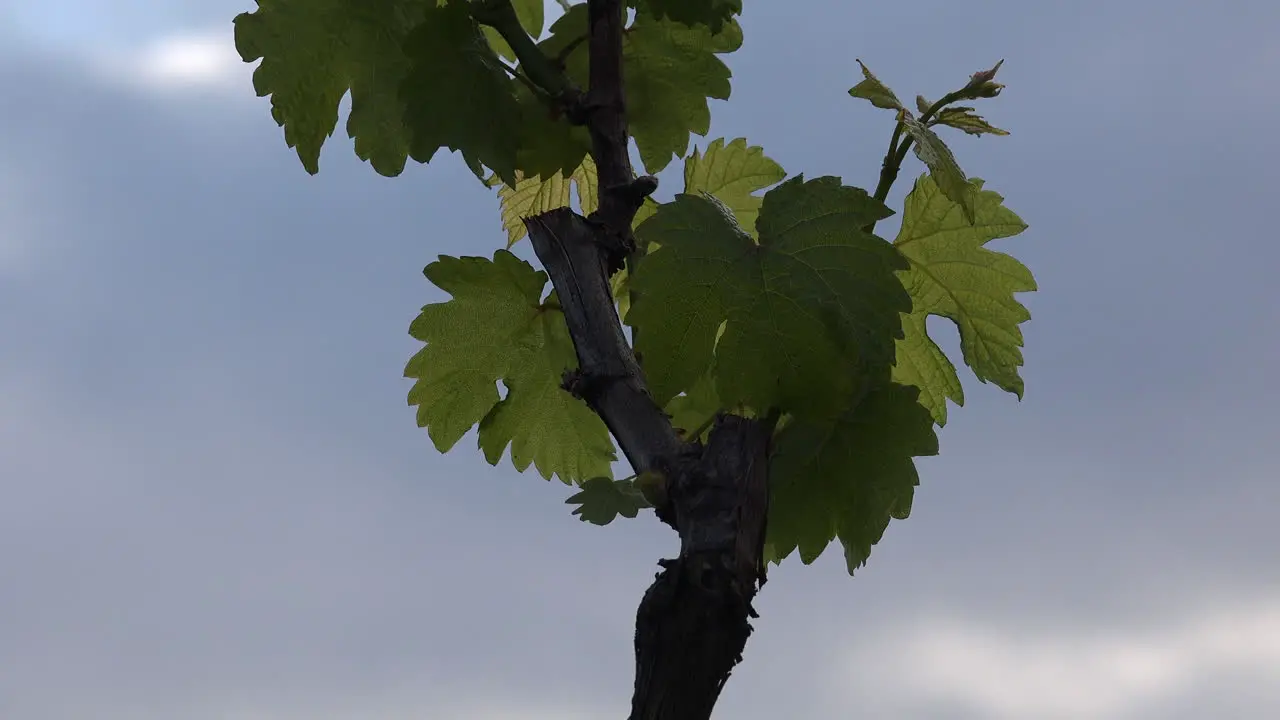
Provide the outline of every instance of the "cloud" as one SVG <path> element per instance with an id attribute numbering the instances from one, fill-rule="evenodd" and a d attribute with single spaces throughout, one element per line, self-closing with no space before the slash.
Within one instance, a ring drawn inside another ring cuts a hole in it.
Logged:
<path id="1" fill-rule="evenodd" d="M 1019 632 L 1005 624 L 936 617 L 911 623 L 903 632 L 885 634 L 885 644 L 851 654 L 840 668 L 846 677 L 855 678 L 859 689 L 874 697 L 919 698 L 907 702 L 970 710 L 975 716 L 997 720 L 1033 717 L 1043 720 L 1111 719 L 1132 718 L 1179 701 L 1224 680 L 1258 678 L 1262 687 L 1280 687 L 1280 598 L 1249 604 L 1224 605 L 1157 629 L 1130 629 L 1088 634 L 1047 631 Z M 1280 702 L 1280 692 L 1269 701 Z"/>
<path id="2" fill-rule="evenodd" d="M 170 93 L 197 90 L 213 90 L 247 96 L 252 68 L 242 60 L 236 51 L 230 28 L 217 31 L 166 34 L 129 50 L 98 50 L 89 56 L 91 69 L 105 79 L 155 92 Z"/>

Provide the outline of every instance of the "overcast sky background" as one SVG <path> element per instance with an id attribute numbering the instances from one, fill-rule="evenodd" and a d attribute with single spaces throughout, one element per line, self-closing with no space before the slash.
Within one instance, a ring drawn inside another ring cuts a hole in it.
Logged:
<path id="1" fill-rule="evenodd" d="M 437 718 L 564 720 L 625 717 L 631 692 L 633 612 L 661 557 L 674 554 L 677 539 L 650 516 L 601 528 L 580 523 L 562 503 L 572 490 L 483 460 L 471 436 L 443 457 L 414 425 L 401 369 L 416 346 L 405 331 L 421 304 L 443 299 L 420 273 L 438 254 L 489 255 L 504 242 L 495 200 L 453 156 L 385 180 L 357 161 L 340 128 L 313 178 L 304 173 L 231 46 L 231 19 L 249 0 L 0 0 L 0 662 L 0 716 L 8 720 L 295 720 Z M 1042 291 L 1021 297 L 1030 308 L 1023 403 L 963 374 L 968 402 L 941 432 L 942 455 L 924 461 L 912 519 L 894 523 L 857 579 L 847 578 L 838 552 L 776 568 L 756 605 L 763 615 L 716 712 L 722 718 L 1074 719 L 1280 718 L 1280 422 L 1276 209 L 1280 161 L 1273 120 L 1280 109 L 1280 5 L 1266 0 L 916 3 L 748 0 L 731 102 L 713 104 L 713 137 L 746 137 L 791 171 L 873 185 L 891 117 L 847 96 L 861 58 L 902 96 L 938 96 L 1003 56 L 1005 93 L 981 108 L 1010 138 L 949 137 L 969 174 L 985 178 L 1032 227 L 1000 245 L 1032 267 Z M 680 185 L 668 172 L 664 200 Z"/>

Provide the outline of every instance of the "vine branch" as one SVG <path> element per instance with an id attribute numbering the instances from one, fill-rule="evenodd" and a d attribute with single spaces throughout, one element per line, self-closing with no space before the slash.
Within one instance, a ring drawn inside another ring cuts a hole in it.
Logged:
<path id="1" fill-rule="evenodd" d="M 768 503 L 768 457 L 777 414 L 753 419 L 722 413 L 714 417 L 707 443 L 679 438 L 669 418 L 650 396 L 637 356 L 625 336 L 615 308 L 609 277 L 636 253 L 631 227 L 637 210 L 658 184 L 652 176 L 635 177 L 629 155 L 623 56 L 625 0 L 588 0 L 589 84 L 576 116 L 566 113 L 569 120 L 587 127 L 599 180 L 599 209 L 586 218 L 565 207 L 524 219 L 533 248 L 555 287 L 577 355 L 579 369 L 565 373 L 563 387 L 582 399 L 603 420 L 637 474 L 656 473 L 665 487 L 665 501 L 654 513 L 680 533 L 680 556 L 658 561 L 662 568 L 637 610 L 635 644 L 636 670 L 630 720 L 707 720 L 751 633 L 752 600 L 765 579 L 763 553 Z M 492 17 L 514 34 L 513 13 Z M 536 49 L 525 49 L 535 63 L 552 63 Z M 509 5 L 509 0 L 482 0 L 486 3 Z M 529 69 L 532 81 L 542 84 L 537 73 Z"/>

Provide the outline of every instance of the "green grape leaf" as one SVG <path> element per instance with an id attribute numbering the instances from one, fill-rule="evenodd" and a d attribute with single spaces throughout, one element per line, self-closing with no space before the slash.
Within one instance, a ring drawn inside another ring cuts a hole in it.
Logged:
<path id="1" fill-rule="evenodd" d="M 866 563 L 873 545 L 880 541 L 891 519 L 905 519 L 909 513 L 918 477 L 912 457 L 937 455 L 938 446 L 931 415 L 916 401 L 917 389 L 888 382 L 872 390 L 834 421 L 793 420 L 777 437 L 770 470 L 771 497 L 767 535 L 767 555 L 777 562 L 798 548 L 802 563 L 811 564 L 835 537 L 842 542 L 849 574 Z"/>
<path id="2" fill-rule="evenodd" d="M 594 160 L 590 155 L 586 155 L 582 163 L 572 175 L 581 213 L 586 217 L 598 209 L 599 189 L 598 176 Z"/>
<path id="3" fill-rule="evenodd" d="M 666 406 L 664 410 L 670 417 L 673 424 L 684 440 L 705 439 L 710 430 L 709 420 L 723 408 L 715 391 L 713 378 L 709 373 L 698 380 L 684 393 L 673 398 Z M 701 427 L 702 431 L 697 439 L 689 436 Z"/>
<path id="4" fill-rule="evenodd" d="M 892 379 L 900 384 L 914 386 L 920 390 L 919 403 L 930 411 L 939 427 L 945 425 L 947 418 L 946 399 L 950 399 L 961 407 L 964 403 L 963 388 L 954 366 L 946 355 L 928 335 L 926 325 L 928 311 L 915 311 L 902 317 L 904 336 L 897 341 L 896 362 L 892 372 Z"/>
<path id="5" fill-rule="evenodd" d="M 630 307 L 630 287 L 629 272 L 624 268 L 615 273 L 610 279 L 611 291 L 618 308 L 619 319 L 625 323 Z"/>
<path id="6" fill-rule="evenodd" d="M 1003 205 L 1002 195 L 983 188 L 983 180 L 971 179 L 976 220 L 970 224 L 959 206 L 944 195 L 930 175 L 922 175 L 906 198 L 902 223 L 895 245 L 911 265 L 900 277 L 914 300 L 913 319 L 904 323 L 908 336 L 898 343 L 898 368 L 935 368 L 931 371 L 901 371 L 896 377 L 922 388 L 922 400 L 936 416 L 945 419 L 944 396 L 962 401 L 954 368 L 938 360 L 942 353 L 925 332 L 925 315 L 938 315 L 952 320 L 958 327 L 964 359 L 979 379 L 1022 397 L 1024 384 L 1017 371 L 1023 362 L 1021 350 L 1023 339 L 1019 324 L 1029 319 L 1029 312 L 1013 295 L 1038 289 L 1030 271 L 1015 258 L 983 247 L 992 240 L 1017 235 L 1028 227 L 1017 215 Z"/>
<path id="7" fill-rule="evenodd" d="M 851 96 L 867 100 L 872 103 L 875 107 L 894 110 L 902 110 L 903 106 L 892 90 L 881 82 L 860 60 L 856 60 L 862 71 L 864 79 L 848 91 Z"/>
<path id="8" fill-rule="evenodd" d="M 899 120 L 914 140 L 913 148 L 917 156 L 928 168 L 932 177 L 947 198 L 960 205 L 966 218 L 971 223 L 975 222 L 973 190 L 949 148 L 935 133 L 904 111 L 899 114 Z"/>
<path id="9" fill-rule="evenodd" d="M 563 207 L 569 207 L 571 203 L 571 186 L 575 190 L 584 214 L 590 214 L 595 208 L 597 200 L 597 179 L 594 163 L 588 155 L 568 179 L 556 172 L 547 178 L 525 176 L 518 172 L 515 187 L 498 182 L 496 176 L 488 181 L 499 186 L 500 210 L 501 221 L 508 235 L 507 248 L 511 247 L 528 234 L 524 222 L 525 218 Z"/>
<path id="10" fill-rule="evenodd" d="M 633 229 L 637 229 L 647 220 L 656 214 L 661 205 L 651 197 L 647 197 L 644 202 L 638 210 L 632 224 Z"/>
<path id="11" fill-rule="evenodd" d="M 683 157 L 688 150 L 690 134 L 706 135 L 710 126 L 709 98 L 729 99 L 731 71 L 716 55 L 736 51 L 742 43 L 742 30 L 736 21 L 727 21 L 717 33 L 703 25 L 692 26 L 656 17 L 646 9 L 641 9 L 625 34 L 623 52 L 629 127 L 647 173 L 658 173 L 670 163 L 673 157 Z M 553 36 L 539 45 L 553 58 L 586 33 L 587 18 L 584 4 L 575 6 L 552 26 Z M 566 73 L 580 87 L 587 87 L 589 61 L 586 43 L 579 43 L 565 58 Z"/>
<path id="12" fill-rule="evenodd" d="M 578 364 L 562 313 L 550 302 L 539 301 L 548 276 L 506 251 L 498 250 L 492 258 L 443 256 L 423 270 L 430 282 L 453 296 L 450 301 L 426 305 L 410 327 L 410 335 L 426 344 L 406 365 L 405 376 L 416 380 L 408 396 L 409 404 L 418 406 L 417 419 L 440 452 L 447 452 L 471 427 L 479 423 L 479 444 L 490 463 L 496 465 L 509 443 L 513 464 L 523 472 L 532 461 L 545 479 L 554 474 L 567 482 L 611 475 L 611 463 L 617 458 L 604 423 L 584 404 L 559 387 L 563 371 Z M 507 388 L 507 397 L 500 400 L 496 385 L 500 379 Z"/>
<path id="13" fill-rule="evenodd" d="M 499 189 L 501 222 L 508 235 L 507 248 L 511 247 L 528 234 L 523 219 L 557 208 L 570 206 L 571 196 L 571 180 L 557 173 L 548 178 L 517 176 L 517 182 L 514 187 L 501 183 Z"/>
<path id="14" fill-rule="evenodd" d="M 734 15 L 742 12 L 742 0 L 630 0 L 629 5 L 633 7 L 646 6 L 652 14 L 659 18 L 669 19 L 687 25 L 706 25 L 713 31 L 719 31 L 725 22 L 730 20 Z"/>
<path id="15" fill-rule="evenodd" d="M 394 176 L 403 171 L 411 142 L 399 93 L 400 85 L 411 64 L 401 49 L 404 38 L 433 10 L 416 0 L 370 0 L 358 4 L 342 0 L 258 0 L 258 9 L 234 17 L 235 45 L 244 62 L 263 60 L 252 76 L 257 96 L 271 96 L 272 116 L 283 129 L 288 147 L 295 149 L 306 171 L 317 174 L 321 147 L 337 126 L 339 103 L 349 90 L 351 94 L 351 110 L 347 124 L 348 135 L 354 139 L 356 154 L 384 176 Z M 442 98 L 446 103 L 456 98 Z"/>
<path id="16" fill-rule="evenodd" d="M 625 323 L 631 302 L 630 273 L 624 267 L 613 274 L 610 279 L 612 293 L 618 308 L 619 318 Z M 633 230 L 654 214 L 661 205 L 648 196 L 638 210 L 632 224 Z M 649 248 L 657 248 L 650 244 Z"/>
<path id="17" fill-rule="evenodd" d="M 404 41 L 404 50 L 412 65 L 401 87 L 406 121 L 411 131 L 410 155 L 418 162 L 428 163 L 440 148 L 460 151 L 473 170 L 482 163 L 509 184 L 514 185 L 517 157 L 524 131 L 522 120 L 527 112 L 517 99 L 514 82 L 508 75 L 469 13 L 468 3 L 455 3 L 424 10 L 425 20 L 412 31 Z"/>
<path id="18" fill-rule="evenodd" d="M 703 26 L 691 26 L 656 18 L 644 12 L 638 13 L 624 40 L 624 67 L 630 130 L 638 148 L 641 160 L 648 173 L 659 173 L 675 157 L 683 157 L 688 148 L 690 132 L 705 136 L 710 128 L 709 98 L 728 100 L 730 93 L 730 70 L 716 55 L 736 51 L 742 44 L 742 31 L 736 21 L 727 21 L 717 33 Z"/>
<path id="19" fill-rule="evenodd" d="M 571 512 L 584 521 L 603 526 L 608 524 L 618 516 L 632 518 L 637 517 L 639 510 L 652 507 L 630 480 L 612 480 L 606 477 L 594 477 L 582 483 L 581 490 L 567 499 L 565 504 L 575 504 L 579 506 Z"/>
<path id="20" fill-rule="evenodd" d="M 661 246 L 638 262 L 632 277 L 633 301 L 626 321 L 636 329 L 636 342 L 654 400 L 663 405 L 706 373 L 714 357 L 715 387 L 722 403 L 759 409 L 776 406 L 797 413 L 832 411 L 857 382 L 856 371 L 888 370 L 894 355 L 894 339 L 902 334 L 899 312 L 910 312 L 910 299 L 894 271 L 908 267 L 888 243 L 860 228 L 893 213 L 861 189 L 841 186 L 839 178 L 825 177 L 806 182 L 799 175 L 766 193 L 757 223 L 759 243 L 742 230 L 726 207 L 712 196 L 680 194 L 636 230 L 640 240 Z"/>
<path id="21" fill-rule="evenodd" d="M 780 182 L 786 175 L 785 170 L 773 160 L 764 155 L 762 147 L 747 145 L 745 138 L 736 139 L 727 144 L 722 137 L 711 142 L 701 155 L 697 149 L 684 161 L 685 194 L 711 193 L 732 211 L 740 226 L 752 236 L 756 236 L 756 220 L 763 199 L 753 193 Z"/>
<path id="22" fill-rule="evenodd" d="M 945 125 L 962 130 L 968 134 L 974 135 L 991 134 L 1001 136 L 1008 136 L 1010 132 L 991 125 L 983 118 L 975 114 L 973 107 L 951 107 L 942 110 L 929 124 L 934 125 Z"/>

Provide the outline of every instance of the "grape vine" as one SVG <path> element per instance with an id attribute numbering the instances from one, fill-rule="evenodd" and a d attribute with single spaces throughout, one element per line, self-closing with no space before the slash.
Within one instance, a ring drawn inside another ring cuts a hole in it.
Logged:
<path id="1" fill-rule="evenodd" d="M 245 62 L 259 62 L 252 81 L 308 173 L 318 173 L 321 147 L 336 129 L 341 99 L 351 96 L 347 130 L 358 156 L 383 175 L 398 176 L 409 161 L 430 162 L 442 149 L 458 153 L 480 180 L 496 190 L 505 242 L 489 257 L 438 257 L 423 273 L 452 298 L 424 306 L 409 331 L 423 346 L 406 365 L 410 403 L 438 451 L 446 452 L 474 427 L 485 458 L 576 485 L 573 514 L 598 526 L 648 509 L 681 533 L 682 547 L 642 602 L 637 624 L 637 682 L 631 718 L 706 718 L 750 631 L 751 599 L 765 580 L 765 567 L 795 553 L 806 564 L 839 541 L 850 574 L 865 563 L 892 520 L 908 517 L 918 479 L 913 458 L 938 453 L 936 431 L 965 397 L 956 366 L 928 333 L 927 316 L 947 317 L 960 331 L 961 360 L 978 379 L 1022 397 L 1022 325 L 1030 315 L 1014 296 L 1037 288 L 1028 268 L 985 244 L 1021 233 L 1027 226 L 981 179 L 967 177 L 941 133 L 943 127 L 973 135 L 1007 136 L 966 104 L 1000 96 L 999 65 L 972 75 L 936 102 L 917 95 L 913 110 L 863 64 L 849 95 L 892 113 L 889 145 L 874 189 L 853 188 L 840 178 L 793 175 L 744 138 L 690 142 L 710 130 L 710 100 L 729 99 L 731 73 L 724 59 L 742 45 L 741 0 L 591 0 L 569 3 L 548 29 L 542 0 L 257 0 L 257 9 L 235 17 L 236 45 Z M 905 199 L 899 232 L 892 242 L 875 234 L 877 224 L 895 213 L 884 202 L 911 150 L 926 167 Z M 646 173 L 683 161 L 683 190 L 664 203 L 652 197 L 657 180 L 633 172 L 630 142 Z M 544 268 L 540 270 L 508 250 L 528 238 Z M 611 474 L 620 450 L 635 473 L 622 480 Z M 710 608 L 724 615 L 711 629 L 693 623 Z"/>

